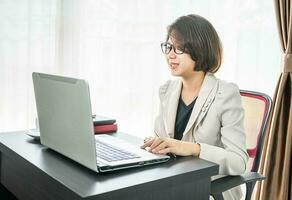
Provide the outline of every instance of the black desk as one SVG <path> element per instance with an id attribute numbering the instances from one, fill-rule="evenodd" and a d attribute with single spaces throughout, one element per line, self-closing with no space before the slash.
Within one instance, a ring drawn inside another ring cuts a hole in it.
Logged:
<path id="1" fill-rule="evenodd" d="M 63 199 L 76 200 L 74 199 L 129 200 L 140 199 L 138 200 L 165 199 L 169 200 L 176 199 L 182 200 L 197 199 L 209 199 L 210 183 L 210 177 L 218 173 L 218 165 L 207 161 L 191 157 L 184 157 L 173 159 L 166 163 L 138 168 L 127 169 L 118 171 L 100 174 L 94 172 L 63 156 L 43 146 L 25 134 L 23 130 L 18 132 L 0 133 L 1 172 L 0 177 L 1 183 L 14 194 L 19 199 L 35 200 L 53 199 L 51 200 Z M 141 144 L 142 140 L 136 138 L 122 133 L 116 133 L 116 137 L 125 137 L 132 142 Z"/>

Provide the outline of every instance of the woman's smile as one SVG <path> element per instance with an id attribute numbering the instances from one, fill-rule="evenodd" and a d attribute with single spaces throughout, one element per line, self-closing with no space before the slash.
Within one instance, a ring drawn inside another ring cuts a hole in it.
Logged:
<path id="1" fill-rule="evenodd" d="M 169 65 L 172 70 L 175 70 L 179 65 L 179 63 L 170 62 Z"/>

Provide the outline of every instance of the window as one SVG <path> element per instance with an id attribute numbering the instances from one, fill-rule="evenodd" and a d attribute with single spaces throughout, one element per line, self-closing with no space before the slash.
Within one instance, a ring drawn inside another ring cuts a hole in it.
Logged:
<path id="1" fill-rule="evenodd" d="M 46 72 L 85 78 L 90 84 L 93 113 L 105 115 L 116 118 L 120 130 L 141 137 L 152 134 L 154 120 L 158 110 L 158 87 L 171 77 L 163 55 L 160 50 L 160 43 L 165 40 L 166 27 L 179 16 L 194 13 L 204 16 L 214 25 L 222 40 L 224 52 L 222 66 L 218 73 L 218 77 L 238 84 L 240 88 L 265 92 L 272 96 L 280 70 L 280 50 L 272 1 L 258 0 L 259 1 L 243 0 L 234 1 L 228 0 L 217 1 L 213 0 L 199 1 L 172 1 L 152 0 L 148 1 L 136 0 L 93 0 L 59 1 L 33 0 L 20 3 L 12 1 L 5 1 L 0 3 L 0 67 L 0 89 L 2 96 L 0 103 L 0 131 L 30 128 L 34 126 L 34 119 L 36 115 L 31 76 L 32 71 Z"/>

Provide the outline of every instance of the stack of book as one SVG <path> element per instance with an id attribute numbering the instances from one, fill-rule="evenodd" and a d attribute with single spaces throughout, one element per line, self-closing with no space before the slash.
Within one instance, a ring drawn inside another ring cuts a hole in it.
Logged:
<path id="1" fill-rule="evenodd" d="M 106 117 L 97 115 L 93 115 L 94 130 L 95 134 L 109 133 L 116 132 L 118 128 L 115 119 L 113 119 Z"/>

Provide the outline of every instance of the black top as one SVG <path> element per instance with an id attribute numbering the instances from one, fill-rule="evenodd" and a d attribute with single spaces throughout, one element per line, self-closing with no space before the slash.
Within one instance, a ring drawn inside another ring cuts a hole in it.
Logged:
<path id="1" fill-rule="evenodd" d="M 180 140 L 182 139 L 183 135 L 183 133 L 189 120 L 191 114 L 195 103 L 196 101 L 196 97 L 193 101 L 193 102 L 188 105 L 186 105 L 183 101 L 181 97 L 180 97 L 178 106 L 177 111 L 176 119 L 175 124 L 175 131 L 174 138 Z"/>

